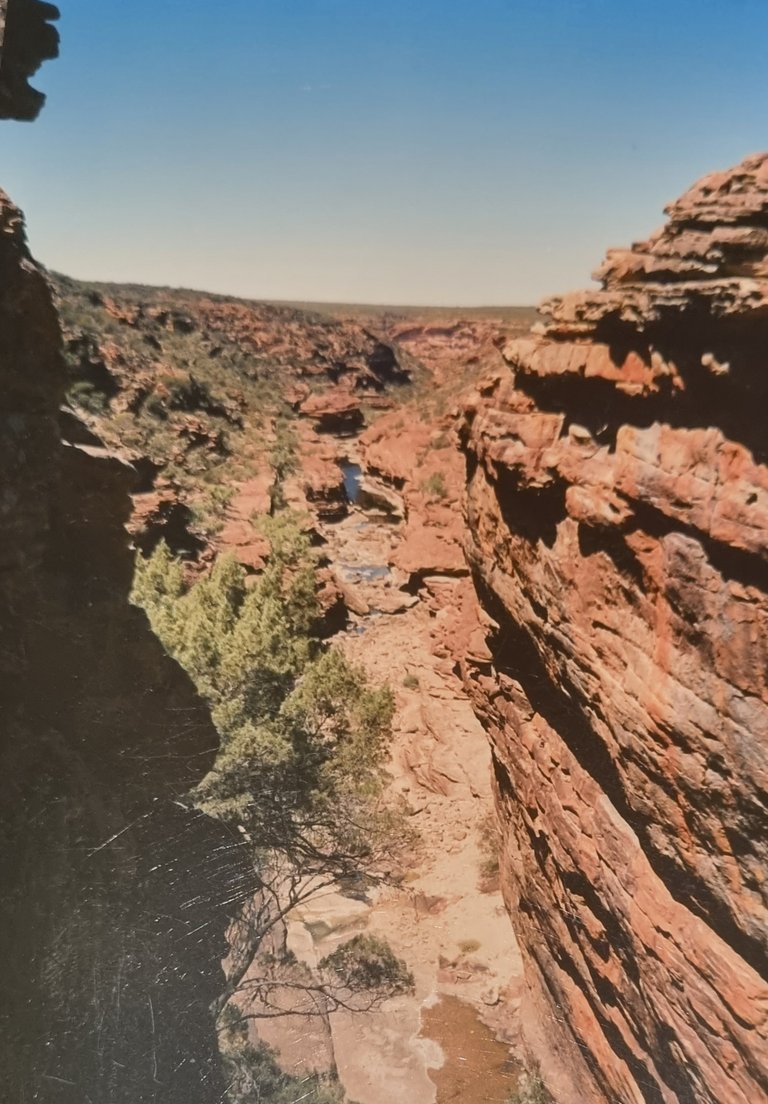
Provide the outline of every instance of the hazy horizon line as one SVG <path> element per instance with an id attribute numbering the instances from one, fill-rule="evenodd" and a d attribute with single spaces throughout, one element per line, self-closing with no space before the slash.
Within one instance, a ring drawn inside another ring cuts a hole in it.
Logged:
<path id="1" fill-rule="evenodd" d="M 539 312 L 538 302 L 524 303 L 502 302 L 497 303 L 417 302 L 393 302 L 313 298 L 278 298 L 217 290 L 210 288 L 143 281 L 134 279 L 118 279 L 86 278 L 65 273 L 39 262 L 46 271 L 56 279 L 67 280 L 91 286 L 154 290 L 212 296 L 248 303 L 256 303 L 268 305 L 374 308 L 381 310 L 421 309 L 455 311 L 463 310 L 480 311 L 518 310 Z"/>

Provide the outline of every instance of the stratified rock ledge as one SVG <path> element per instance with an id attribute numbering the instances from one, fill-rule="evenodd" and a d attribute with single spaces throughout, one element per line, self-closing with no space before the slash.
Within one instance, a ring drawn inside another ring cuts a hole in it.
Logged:
<path id="1" fill-rule="evenodd" d="M 527 962 L 530 1038 L 564 1104 L 754 1104 L 768 1099 L 768 838 L 766 808 L 768 789 L 768 476 L 765 421 L 768 391 L 768 154 L 703 179 L 669 208 L 665 228 L 628 250 L 612 250 L 597 275 L 604 287 L 548 301 L 536 333 L 504 348 L 507 368 L 484 382 L 464 410 L 461 434 L 468 469 L 467 550 L 481 602 L 499 627 L 490 639 L 494 668 L 470 667 L 467 680 L 492 742 L 498 802 L 504 825 L 503 878 L 507 903 Z"/>

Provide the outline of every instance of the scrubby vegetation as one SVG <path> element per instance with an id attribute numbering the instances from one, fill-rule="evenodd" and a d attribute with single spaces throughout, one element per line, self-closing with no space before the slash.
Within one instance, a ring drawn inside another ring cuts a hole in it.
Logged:
<path id="1" fill-rule="evenodd" d="M 313 313 L 185 291 L 114 285 L 92 285 L 54 276 L 64 332 L 69 400 L 106 444 L 139 459 L 145 489 L 168 488 L 176 518 L 183 510 L 182 536 L 161 513 L 136 543 L 150 555 L 139 558 L 132 600 L 144 608 L 165 649 L 184 667 L 209 705 L 221 742 L 216 764 L 192 796 L 197 805 L 226 824 L 247 851 L 253 879 L 231 930 L 226 985 L 217 1010 L 222 1023 L 236 1011 L 239 1018 L 296 1012 L 326 1016 L 335 1008 L 367 1008 L 411 985 L 407 971 L 386 946 L 355 939 L 311 972 L 285 952 L 285 917 L 298 904 L 330 885 L 361 894 L 392 868 L 398 813 L 384 804 L 384 767 L 393 709 L 390 689 L 369 685 L 363 672 L 321 642 L 314 555 L 304 521 L 286 510 L 286 480 L 298 470 L 295 395 L 332 384 L 340 371 L 359 372 L 362 382 L 400 381 L 395 361 L 378 366 L 376 342 L 365 331 Z M 261 575 L 249 579 L 235 559 L 222 555 L 207 574 L 193 575 L 174 553 L 192 557 L 223 527 L 237 483 L 270 471 L 268 516 L 255 519 L 272 551 Z M 238 1057 L 240 1093 L 229 1092 L 233 1101 L 296 1099 L 295 1087 L 279 1073 L 258 1096 L 249 1095 L 246 1055 L 264 1071 L 272 1060 L 262 1049 L 242 1047 L 227 1028 Z M 317 1080 L 307 1098 L 330 1103 L 340 1098 L 333 1085 Z"/>
<path id="2" fill-rule="evenodd" d="M 273 514 L 286 506 L 284 487 L 286 478 L 298 470 L 298 457 L 297 453 L 298 445 L 296 434 L 288 418 L 281 416 L 275 422 L 275 440 L 269 456 L 269 460 L 273 475 L 273 482 L 270 489 L 270 509 Z"/>
<path id="3" fill-rule="evenodd" d="M 476 939 L 473 938 L 460 941 L 458 945 L 462 954 L 470 954 L 474 953 L 480 949 L 481 943 Z"/>
<path id="4" fill-rule="evenodd" d="M 107 395 L 88 379 L 75 379 L 70 385 L 67 392 L 67 398 L 74 406 L 79 407 L 91 414 L 104 414 L 109 406 Z"/>
<path id="5" fill-rule="evenodd" d="M 295 1013 L 326 1016 L 337 1008 L 363 1010 L 413 986 L 412 976 L 384 943 L 360 935 L 309 970 L 284 950 L 284 919 L 293 907 L 327 887 L 342 884 L 361 892 L 381 875 L 382 860 L 391 861 L 398 815 L 383 804 L 384 765 L 394 705 L 390 689 L 370 686 L 363 672 L 348 663 L 340 651 L 322 645 L 315 632 L 319 614 L 312 548 L 299 518 L 283 510 L 261 521 L 272 550 L 266 570 L 249 588 L 242 568 L 230 557 L 220 557 L 209 575 L 189 585 L 182 565 L 161 542 L 149 558 L 138 562 L 133 598 L 146 611 L 163 645 L 186 669 L 209 704 L 222 742 L 217 762 L 193 795 L 201 807 L 240 833 L 252 857 L 255 892 L 244 901 L 231 932 L 226 986 L 219 1003 L 219 1014 L 230 1015 L 233 999 L 241 1019 Z M 236 1051 L 242 1093 L 232 1100 L 283 1100 L 282 1095 L 249 1097 L 247 1060 L 266 1062 L 263 1053 L 238 1044 Z"/>
<path id="6" fill-rule="evenodd" d="M 393 994 L 413 991 L 415 978 L 402 961 L 395 956 L 385 941 L 378 937 L 366 934 L 361 934 L 344 943 L 321 961 L 319 968 L 336 976 L 351 993 L 374 993 L 388 990 Z"/>
<path id="7" fill-rule="evenodd" d="M 522 1074 L 518 1086 L 508 1097 L 507 1104 L 554 1104 L 554 1101 L 542 1077 L 538 1066 L 534 1064 L 526 1068 Z"/>
<path id="8" fill-rule="evenodd" d="M 97 419 L 98 432 L 111 444 L 151 459 L 179 488 L 195 496 L 202 480 L 216 475 L 230 479 L 250 475 L 249 431 L 271 423 L 286 410 L 279 384 L 279 368 L 269 356 L 263 356 L 235 329 L 231 333 L 200 311 L 203 303 L 215 311 L 218 297 L 143 287 L 90 285 L 64 277 L 54 277 L 64 332 L 64 350 L 68 379 L 67 398 L 72 405 Z M 297 312 L 284 312 L 291 321 Z"/>
<path id="9" fill-rule="evenodd" d="M 310 540 L 293 515 L 282 513 L 261 522 L 272 549 L 268 567 L 249 589 L 243 569 L 229 556 L 219 558 L 210 575 L 188 587 L 182 566 L 161 542 L 149 560 L 139 562 L 133 599 L 145 608 L 163 645 L 187 669 L 210 704 L 223 745 L 216 768 L 200 787 L 200 796 L 219 817 L 259 830 L 261 839 L 269 824 L 256 824 L 266 784 L 317 804 L 323 796 L 347 788 L 348 796 L 373 797 L 381 791 L 383 761 L 393 708 L 391 690 L 369 687 L 361 670 L 351 667 L 337 649 L 322 649 L 313 631 L 319 617 Z M 344 786 L 347 773 L 354 774 L 354 787 Z"/>
<path id="10" fill-rule="evenodd" d="M 228 1100 L 233 1104 L 294 1104 L 298 1101 L 305 1101 L 309 1104 L 344 1104 L 345 1097 L 336 1077 L 332 1073 L 322 1074 L 291 1075 L 280 1068 L 274 1051 L 263 1042 L 256 1045 L 248 1041 L 247 1022 L 239 1016 L 236 1009 L 231 1007 L 224 1021 L 220 1035 Z"/>
<path id="11" fill-rule="evenodd" d="M 362 671 L 350 665 L 338 650 L 323 648 L 314 632 L 319 613 L 310 540 L 294 516 L 284 512 L 262 521 L 272 549 L 269 565 L 250 589 L 242 569 L 231 557 L 220 557 L 210 575 L 188 587 L 182 566 L 161 542 L 150 559 L 139 561 L 133 597 L 148 613 L 154 629 L 169 652 L 187 669 L 211 707 L 222 746 L 215 768 L 199 787 L 197 797 L 206 809 L 259 841 L 283 850 L 335 857 L 339 872 L 352 873 L 375 853 L 368 827 L 376 822 L 376 807 L 383 785 L 383 766 L 393 710 L 391 690 L 369 686 Z"/>
<path id="12" fill-rule="evenodd" d="M 423 491 L 429 496 L 441 499 L 447 498 L 448 490 L 443 474 L 437 471 L 427 478 L 421 485 Z"/>

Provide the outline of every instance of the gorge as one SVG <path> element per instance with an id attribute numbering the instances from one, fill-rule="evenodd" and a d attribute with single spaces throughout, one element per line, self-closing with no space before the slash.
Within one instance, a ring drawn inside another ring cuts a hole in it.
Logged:
<path id="1" fill-rule="evenodd" d="M 768 457 L 761 420 L 768 384 L 761 360 L 768 335 L 768 154 L 704 178 L 667 209 L 667 223 L 649 239 L 609 253 L 594 288 L 527 309 L 454 312 L 270 304 L 190 291 L 85 283 L 44 271 L 29 255 L 21 212 L 0 193 L 0 369 L 2 373 L 2 877 L 4 1088 L 10 1101 L 208 1102 L 227 1100 L 211 1008 L 224 990 L 228 930 L 241 905 L 260 891 L 241 837 L 189 798 L 215 765 L 221 737 L 197 683 L 165 650 L 131 597 L 135 562 L 166 546 L 192 592 L 228 556 L 254 589 L 276 555 L 263 519 L 291 515 L 314 550 L 321 636 L 395 697 L 386 786 L 403 811 L 410 852 L 370 894 L 339 885 L 287 916 L 284 946 L 310 970 L 355 934 L 381 936 L 413 972 L 413 986 L 367 1017 L 345 1011 L 310 1028 L 300 1016 L 249 1027 L 299 1080 L 314 1068 L 339 1075 L 322 1086 L 364 1104 L 535 1100 L 534 1092 L 563 1104 L 757 1104 L 768 1099 L 766 915 Z M 0 115 L 29 118 L 42 104 L 26 80 L 55 49 L 50 4 L 18 3 L 0 70 Z"/>

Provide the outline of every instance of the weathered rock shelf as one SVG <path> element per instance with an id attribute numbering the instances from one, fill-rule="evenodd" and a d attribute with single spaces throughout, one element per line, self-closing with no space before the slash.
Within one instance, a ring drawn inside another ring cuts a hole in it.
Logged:
<path id="1" fill-rule="evenodd" d="M 526 963 L 529 999 L 523 1021 L 565 1104 L 750 1104 L 768 1099 L 768 896 L 764 877 L 768 847 L 768 573 L 768 475 L 764 421 L 768 383 L 764 362 L 768 339 L 768 155 L 705 178 L 668 209 L 669 221 L 650 240 L 610 254 L 597 275 L 604 288 L 549 301 L 534 335 L 504 347 L 507 369 L 494 372 L 465 406 L 461 434 L 468 472 L 467 549 L 479 596 L 495 627 L 489 637 L 493 670 L 468 664 L 465 678 L 492 743 L 498 804 L 504 828 L 504 889 Z"/>

